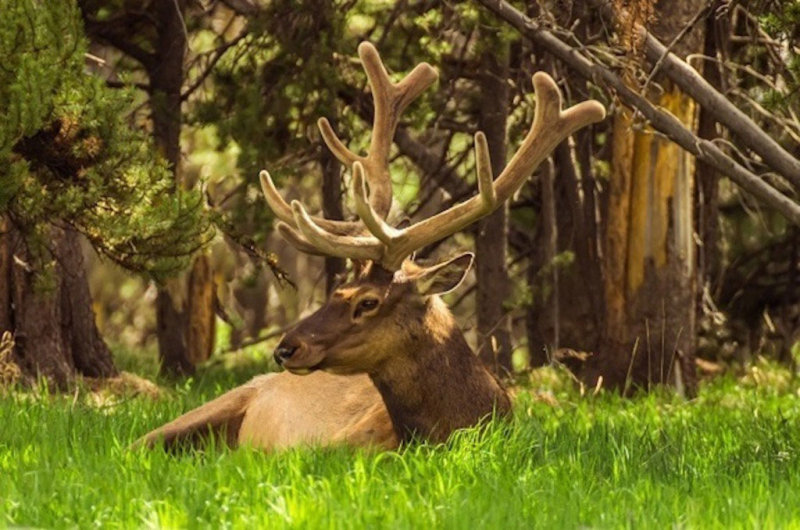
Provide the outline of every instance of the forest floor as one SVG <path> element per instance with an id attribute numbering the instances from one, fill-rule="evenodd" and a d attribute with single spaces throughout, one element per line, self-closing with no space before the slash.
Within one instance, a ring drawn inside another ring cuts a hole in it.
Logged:
<path id="1" fill-rule="evenodd" d="M 514 421 L 493 423 L 486 429 L 460 432 L 445 446 L 415 444 L 400 451 L 375 454 L 344 449 L 305 449 L 276 454 L 212 447 L 201 453 L 167 454 L 162 450 L 128 451 L 128 444 L 145 432 L 259 371 L 259 362 L 234 370 L 210 367 L 194 379 L 164 392 L 160 399 L 145 395 L 101 398 L 87 391 L 52 396 L 8 391 L 0 401 L 0 526 L 48 527 L 345 528 L 800 528 L 800 383 L 787 372 L 762 364 L 736 376 L 725 376 L 704 384 L 699 398 L 688 402 L 668 391 L 625 400 L 606 393 L 581 395 L 564 377 L 550 370 L 535 372 L 518 393 Z"/>

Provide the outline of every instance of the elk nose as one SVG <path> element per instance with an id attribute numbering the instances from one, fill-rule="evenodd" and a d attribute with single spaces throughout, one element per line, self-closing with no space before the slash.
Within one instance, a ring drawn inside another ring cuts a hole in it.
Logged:
<path id="1" fill-rule="evenodd" d="M 282 342 L 274 351 L 273 355 L 276 362 L 280 365 L 285 361 L 291 358 L 298 349 L 298 346 L 286 344 Z"/>

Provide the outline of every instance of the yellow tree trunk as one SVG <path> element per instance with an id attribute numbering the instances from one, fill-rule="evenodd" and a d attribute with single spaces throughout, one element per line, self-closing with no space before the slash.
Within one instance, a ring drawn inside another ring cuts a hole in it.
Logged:
<path id="1" fill-rule="evenodd" d="M 637 127 L 629 110 L 621 110 L 615 117 L 613 127 L 612 166 L 604 261 L 604 290 L 606 309 L 603 344 L 592 374 L 595 379 L 602 375 L 605 383 L 619 387 L 639 386 L 647 387 L 655 383 L 674 383 L 693 387 L 692 367 L 693 363 L 695 275 L 693 200 L 694 159 L 675 144 L 659 136 L 650 127 Z M 691 128 L 695 127 L 695 103 L 676 88 L 665 85 L 666 91 L 655 101 Z"/>

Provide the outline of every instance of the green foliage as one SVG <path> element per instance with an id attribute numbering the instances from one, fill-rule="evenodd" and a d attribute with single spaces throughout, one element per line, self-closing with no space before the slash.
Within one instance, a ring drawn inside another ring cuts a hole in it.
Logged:
<path id="1" fill-rule="evenodd" d="M 161 277 L 182 269 L 190 255 L 208 240 L 211 234 L 199 192 L 173 192 L 174 180 L 171 171 L 155 152 L 145 133 L 134 129 L 124 120 L 130 108 L 130 95 L 107 88 L 102 80 L 83 71 L 86 47 L 79 13 L 73 1 L 53 3 L 34 0 L 0 0 L 5 22 L 0 26 L 0 54 L 5 60 L 0 75 L 0 211 L 26 238 L 32 254 L 42 258 L 35 264 L 40 271 L 46 267 L 50 225 L 71 226 L 83 233 L 97 250 L 123 267 Z"/>
<path id="2" fill-rule="evenodd" d="M 0 397 L 0 525 L 41 527 L 344 528 L 776 528 L 795 527 L 800 519 L 797 493 L 800 486 L 800 411 L 796 383 L 778 392 L 725 380 L 712 383 L 691 403 L 665 393 L 629 400 L 607 395 L 581 397 L 558 382 L 537 381 L 540 391 L 553 390 L 547 401 L 525 393 L 518 398 L 514 422 L 459 432 L 447 446 L 413 445 L 401 451 L 376 454 L 343 450 L 298 450 L 272 455 L 246 449 L 234 451 L 212 447 L 202 454 L 169 455 L 161 451 L 129 451 L 125 447 L 140 434 L 204 400 L 215 389 L 212 381 L 177 388 L 172 399 L 131 398 L 97 408 L 71 396 L 34 399 L 21 395 Z"/>

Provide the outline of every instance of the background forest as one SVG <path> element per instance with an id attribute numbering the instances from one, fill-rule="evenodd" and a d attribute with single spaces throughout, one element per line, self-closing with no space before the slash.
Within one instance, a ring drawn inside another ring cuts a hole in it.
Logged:
<path id="1" fill-rule="evenodd" d="M 284 329 L 321 304 L 330 290 L 348 274 L 344 260 L 303 255 L 280 239 L 259 185 L 258 171 L 267 168 L 285 195 L 332 219 L 353 219 L 349 172 L 324 146 L 316 121 L 325 116 L 354 153 L 367 148 L 374 108 L 356 49 L 361 41 L 374 42 L 391 74 L 399 79 L 423 60 L 439 70 L 439 81 L 407 109 L 394 137 L 391 172 L 395 217 L 417 221 L 477 194 L 473 133 L 485 132 L 496 175 L 520 145 L 533 115 L 532 73 L 542 70 L 554 75 L 569 105 L 592 98 L 604 103 L 609 117 L 562 142 L 511 202 L 463 232 L 419 252 L 417 258 L 446 257 L 465 247 L 476 252 L 474 271 L 447 301 L 480 358 L 506 381 L 535 389 L 546 380 L 586 394 L 612 388 L 628 395 L 665 385 L 712 408 L 752 384 L 769 384 L 795 398 L 800 326 L 800 2 L 771 0 L 574 0 L 437 2 L 425 0 L 0 0 L 0 347 L 0 387 L 41 383 L 63 390 L 104 379 L 127 382 L 131 371 L 179 389 L 200 380 L 202 392 L 187 399 L 190 404 L 235 383 L 238 371 L 273 371 L 271 350 Z M 621 427 L 633 446 L 644 428 L 635 414 L 661 422 L 658 400 L 633 404 L 611 396 L 613 411 L 597 440 Z M 708 439 L 681 438 L 681 426 L 704 424 L 695 416 L 666 425 L 676 457 L 731 449 L 704 446 Z M 537 436 L 569 436 L 600 443 L 579 426 L 566 434 L 531 404 L 542 430 L 514 432 L 509 445 L 520 448 Z M 741 436 L 757 430 L 796 466 L 794 435 L 767 436 L 768 428 L 737 423 Z M 144 427 L 126 408 L 112 430 L 127 442 Z M 799 415 L 791 400 L 773 407 L 772 429 Z M 40 515 L 4 508 L 11 522 L 37 523 Z M 723 374 L 730 379 L 703 397 L 702 382 Z M 157 525 L 188 524 L 168 510 L 160 513 Z M 52 409 L 27 412 L 57 426 Z M 589 456 L 567 475 L 600 465 Z M 541 458 L 566 458 L 566 442 Z M 176 412 L 176 404 L 149 417 L 164 421 Z M 349 465 L 345 455 L 333 455 L 333 467 Z M 586 522 L 553 516 L 553 525 Z M 502 443 L 502 431 L 479 443 Z M 81 519 L 58 515 L 49 525 Z M 515 463 L 504 460 L 501 473 L 511 473 Z M 400 520 L 412 525 L 442 520 L 432 519 Z M 139 380 L 136 391 L 147 393 L 152 387 Z M 778 497 L 794 490 L 783 482 Z M 193 512 L 196 521 L 217 521 Z"/>
<path id="2" fill-rule="evenodd" d="M 353 52 L 361 40 L 372 40 L 397 76 L 424 60 L 440 68 L 440 80 L 405 116 L 394 141 L 392 176 L 398 211 L 417 220 L 475 194 L 472 133 L 484 130 L 497 169 L 519 144 L 532 111 L 530 73 L 542 69 L 555 75 L 571 101 L 597 97 L 611 110 L 609 119 L 565 141 L 510 205 L 454 239 L 422 253 L 444 255 L 453 245 L 475 247 L 475 274 L 451 302 L 483 359 L 501 374 L 563 360 L 583 381 L 617 387 L 669 382 L 695 392 L 695 357 L 704 371 L 745 364 L 761 356 L 794 366 L 797 319 L 796 185 L 799 181 L 797 106 L 797 6 L 792 2 L 671 2 L 669 10 L 656 3 L 559 2 L 527 6 L 528 26 L 505 24 L 490 12 L 497 3 L 375 2 L 253 2 L 231 0 L 210 2 L 5 2 L 10 20 L 3 24 L 3 143 L 0 327 L 13 332 L 12 360 L 28 377 L 38 373 L 63 385 L 75 375 L 107 376 L 117 372 L 108 347 L 131 352 L 159 352 L 158 364 L 166 374 L 191 374 L 199 364 L 271 337 L 320 302 L 345 270 L 344 262 L 298 255 L 272 235 L 272 215 L 259 192 L 258 171 L 267 167 L 283 188 L 332 219 L 350 216 L 345 171 L 322 143 L 314 122 L 326 116 L 356 152 L 367 144 L 372 110 L 365 79 Z M 579 48 L 583 69 L 558 53 Z M 638 32 L 645 26 L 668 48 L 646 39 Z M 672 113 L 668 120 L 650 117 L 648 109 Z M 686 81 L 686 63 L 703 74 Z M 700 160 L 687 153 L 686 137 Z"/>

